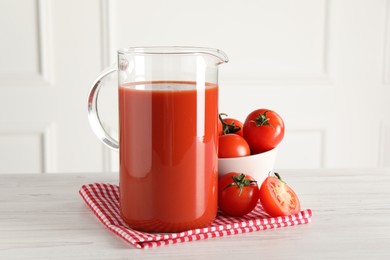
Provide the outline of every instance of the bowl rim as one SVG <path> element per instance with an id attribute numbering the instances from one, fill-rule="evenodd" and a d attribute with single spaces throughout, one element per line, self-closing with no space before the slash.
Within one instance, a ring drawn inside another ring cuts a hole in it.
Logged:
<path id="1" fill-rule="evenodd" d="M 237 160 L 246 158 L 251 159 L 249 158 L 254 158 L 259 156 L 268 154 L 272 152 L 276 152 L 278 149 L 278 147 L 276 147 L 272 149 L 261 153 L 251 155 L 247 156 L 234 157 L 228 158 L 218 158 L 218 160 L 223 160 L 221 161 L 228 160 Z"/>

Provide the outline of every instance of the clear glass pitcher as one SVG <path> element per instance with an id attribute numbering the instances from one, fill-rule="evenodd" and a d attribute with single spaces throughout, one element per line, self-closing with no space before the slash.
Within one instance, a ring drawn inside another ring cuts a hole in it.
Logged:
<path id="1" fill-rule="evenodd" d="M 217 202 L 218 160 L 217 156 L 218 142 L 217 126 L 218 122 L 218 65 L 228 61 L 227 56 L 220 50 L 208 48 L 188 47 L 135 47 L 118 50 L 118 63 L 101 73 L 91 88 L 88 101 L 89 120 L 93 130 L 101 141 L 114 150 L 119 150 L 120 163 L 120 206 L 121 216 L 131 228 L 151 232 L 176 232 L 206 226 L 215 219 L 217 211 Z M 101 125 L 97 109 L 98 94 L 103 78 L 118 70 L 119 130 L 119 141 L 108 135 Z"/>

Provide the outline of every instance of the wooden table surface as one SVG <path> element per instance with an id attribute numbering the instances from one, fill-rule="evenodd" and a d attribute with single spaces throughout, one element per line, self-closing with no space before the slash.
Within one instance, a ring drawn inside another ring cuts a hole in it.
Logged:
<path id="1" fill-rule="evenodd" d="M 390 169 L 359 169 L 333 170 L 321 169 L 319 170 L 285 170 L 280 172 L 299 195 L 303 209 L 310 208 L 313 212 L 312 222 L 308 224 L 211 239 L 176 244 L 149 249 L 138 249 L 127 243 L 107 230 L 96 218 L 85 204 L 78 193 L 81 185 L 94 182 L 108 182 L 117 184 L 118 180 L 117 174 L 48 174 L 0 175 L 0 259 L 203 259 L 372 259 L 390 259 Z"/>

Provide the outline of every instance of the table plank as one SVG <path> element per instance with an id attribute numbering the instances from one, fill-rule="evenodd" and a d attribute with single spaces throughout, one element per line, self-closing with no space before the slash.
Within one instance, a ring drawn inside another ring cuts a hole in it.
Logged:
<path id="1" fill-rule="evenodd" d="M 0 259 L 122 259 L 126 258 L 137 259 L 222 259 L 296 259 L 309 258 L 322 259 L 327 258 L 346 259 L 390 259 L 390 169 L 320 170 L 290 170 L 280 171 L 283 177 L 299 194 L 303 208 L 311 208 L 313 212 L 312 223 L 292 227 L 269 230 L 160 247 L 151 249 L 140 250 L 126 243 L 111 233 L 100 224 L 79 196 L 78 191 L 82 184 L 98 182 L 118 183 L 117 175 L 99 174 L 0 175 Z"/>

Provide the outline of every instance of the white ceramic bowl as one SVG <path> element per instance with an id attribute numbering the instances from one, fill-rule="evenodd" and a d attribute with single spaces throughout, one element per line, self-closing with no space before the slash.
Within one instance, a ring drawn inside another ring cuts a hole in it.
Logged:
<path id="1" fill-rule="evenodd" d="M 218 173 L 219 177 L 220 177 L 227 173 L 232 172 L 237 172 L 246 174 L 251 176 L 257 181 L 259 186 L 263 182 L 270 172 L 274 171 L 274 166 L 276 158 L 278 147 L 266 152 L 249 156 L 230 158 L 218 158 Z"/>

